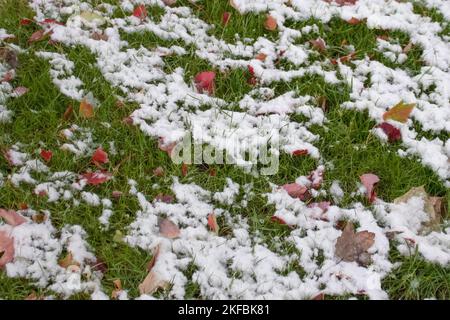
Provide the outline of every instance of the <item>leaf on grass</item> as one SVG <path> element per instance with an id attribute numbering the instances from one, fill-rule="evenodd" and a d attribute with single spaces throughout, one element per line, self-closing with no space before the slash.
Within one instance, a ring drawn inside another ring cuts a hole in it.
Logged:
<path id="1" fill-rule="evenodd" d="M 0 61 L 6 62 L 11 68 L 15 70 L 18 66 L 19 63 L 18 60 L 16 51 L 5 47 L 1 47 L 3 48 L 0 48 Z"/>
<path id="2" fill-rule="evenodd" d="M 94 108 L 92 104 L 88 102 L 86 98 L 82 100 L 79 107 L 79 113 L 82 118 L 90 118 L 94 117 Z"/>
<path id="3" fill-rule="evenodd" d="M 231 17 L 231 13 L 229 12 L 224 12 L 222 16 L 222 24 L 225 26 L 227 26 L 229 22 Z"/>
<path id="4" fill-rule="evenodd" d="M 371 255 L 366 251 L 375 243 L 375 234 L 366 230 L 355 233 L 353 224 L 350 222 L 348 222 L 343 230 L 341 236 L 337 240 L 335 246 L 335 255 L 344 261 L 349 262 L 356 262 L 363 266 L 368 266 L 371 262 Z"/>
<path id="5" fill-rule="evenodd" d="M 108 155 L 101 147 L 99 148 L 97 148 L 93 154 L 92 157 L 91 161 L 98 167 L 101 167 L 101 164 L 105 164 L 109 162 Z"/>
<path id="6" fill-rule="evenodd" d="M 40 153 L 40 155 L 45 162 L 49 162 L 52 158 L 53 154 L 51 150 L 46 150 L 42 149 Z"/>
<path id="7" fill-rule="evenodd" d="M 289 183 L 291 184 L 286 184 L 281 187 L 293 198 L 298 198 L 303 201 L 309 198 L 310 196 L 309 192 L 307 187 L 300 185 L 296 183 Z"/>
<path id="8" fill-rule="evenodd" d="M 323 182 L 324 172 L 324 167 L 320 167 L 315 170 L 314 170 L 309 174 L 308 179 L 309 180 L 311 181 L 311 187 L 314 189 L 319 189 L 321 186 Z"/>
<path id="9" fill-rule="evenodd" d="M 264 26 L 266 30 L 273 31 L 277 29 L 277 20 L 272 16 L 267 14 L 266 19 L 264 23 Z"/>
<path id="10" fill-rule="evenodd" d="M 323 210 L 324 212 L 327 211 L 331 204 L 329 201 L 322 201 L 318 202 L 315 202 L 308 204 L 308 208 L 319 208 Z"/>
<path id="11" fill-rule="evenodd" d="M 376 196 L 376 193 L 374 189 L 376 185 L 380 180 L 378 176 L 377 176 L 373 174 L 369 173 L 368 174 L 364 174 L 360 176 L 360 180 L 366 189 L 366 194 L 369 202 L 371 203 L 375 200 Z"/>
<path id="12" fill-rule="evenodd" d="M 297 149 L 299 150 L 294 150 L 292 153 L 293 156 L 301 156 L 308 155 L 308 150 L 304 149 Z"/>
<path id="13" fill-rule="evenodd" d="M 356 25 L 361 23 L 361 20 L 357 18 L 353 17 L 351 19 L 347 20 L 347 24 L 348 23 L 351 25 Z"/>
<path id="14" fill-rule="evenodd" d="M 92 185 L 98 185 L 103 183 L 111 179 L 112 175 L 112 174 L 108 172 L 97 171 L 95 172 L 88 172 L 81 174 L 81 178 L 86 179 L 87 184 Z"/>
<path id="15" fill-rule="evenodd" d="M 172 203 L 174 201 L 174 197 L 171 195 L 164 194 L 160 193 L 153 199 L 157 202 Z"/>
<path id="16" fill-rule="evenodd" d="M 0 269 L 1 269 L 8 263 L 13 261 L 14 259 L 14 239 L 8 235 L 8 233 L 4 231 L 0 231 Z"/>
<path id="17" fill-rule="evenodd" d="M 121 281 L 120 279 L 117 279 L 113 281 L 114 289 L 111 294 L 111 298 L 113 299 L 117 299 L 121 292 L 123 291 Z"/>
<path id="18" fill-rule="evenodd" d="M 436 197 L 428 195 L 423 185 L 419 187 L 413 187 L 407 192 L 403 195 L 393 200 L 395 204 L 404 203 L 408 202 L 411 198 L 416 197 L 421 198 L 424 202 L 424 210 L 427 214 L 429 219 L 427 222 L 423 223 L 423 226 L 419 232 L 419 233 L 423 234 L 432 231 L 436 231 L 440 230 L 440 226 L 442 218 L 446 216 L 446 208 L 442 197 Z"/>
<path id="19" fill-rule="evenodd" d="M 40 29 L 32 34 L 28 40 L 28 43 L 32 43 L 37 42 L 43 40 L 46 36 L 47 35 L 43 29 Z"/>
<path id="20" fill-rule="evenodd" d="M 312 47 L 320 52 L 325 52 L 326 50 L 326 45 L 325 41 L 321 38 L 318 38 L 314 40 L 310 40 Z"/>
<path id="21" fill-rule="evenodd" d="M 402 52 L 406 54 L 409 53 L 409 52 L 413 47 L 414 46 L 412 42 L 409 42 L 402 50 Z"/>
<path id="22" fill-rule="evenodd" d="M 153 175 L 157 177 L 161 177 L 164 176 L 164 168 L 160 166 L 156 168 L 153 171 Z"/>
<path id="23" fill-rule="evenodd" d="M 287 225 L 287 224 L 283 219 L 279 217 L 274 215 L 275 216 L 273 216 L 269 219 L 273 222 L 278 223 L 282 225 Z"/>
<path id="24" fill-rule="evenodd" d="M 388 141 L 391 142 L 395 142 L 401 140 L 401 132 L 400 130 L 389 123 L 385 122 L 384 122 L 377 126 L 379 127 L 377 128 L 381 128 L 386 135 L 388 136 Z"/>
<path id="25" fill-rule="evenodd" d="M 218 235 L 219 231 L 219 225 L 218 225 L 216 216 L 214 213 L 210 213 L 207 218 L 208 224 L 209 229 L 217 235 Z"/>
<path id="26" fill-rule="evenodd" d="M 73 113 L 73 109 L 72 105 L 68 105 L 68 106 L 63 115 L 63 119 L 65 120 L 69 120 L 72 117 Z"/>
<path id="27" fill-rule="evenodd" d="M 23 96 L 25 94 L 29 91 L 29 89 L 23 86 L 18 86 L 20 87 L 16 87 L 13 92 L 14 92 L 15 95 L 17 95 L 17 97 Z"/>
<path id="28" fill-rule="evenodd" d="M 158 223 L 159 229 L 161 235 L 167 238 L 172 239 L 178 238 L 180 234 L 180 230 L 176 224 L 170 220 L 166 218 L 164 219 L 160 219 Z"/>
<path id="29" fill-rule="evenodd" d="M 399 102 L 399 103 L 383 114 L 383 120 L 387 121 L 389 119 L 404 123 L 407 121 L 410 114 L 415 106 L 415 103 L 407 104 L 406 104 L 402 101 Z"/>
<path id="30" fill-rule="evenodd" d="M 183 177 L 186 177 L 188 173 L 188 165 L 184 163 L 182 163 L 181 169 L 181 173 Z"/>
<path id="31" fill-rule="evenodd" d="M 144 5 L 140 5 L 136 7 L 133 12 L 133 16 L 134 16 L 142 20 L 144 20 L 148 15 L 146 8 Z"/>
<path id="32" fill-rule="evenodd" d="M 195 76 L 194 81 L 196 88 L 199 93 L 206 93 L 210 95 L 213 95 L 215 90 L 215 85 L 214 81 L 216 76 L 216 73 L 212 71 L 204 71 L 199 73 Z"/>
<path id="33" fill-rule="evenodd" d="M 34 22 L 33 21 L 33 20 L 27 18 L 23 18 L 21 20 L 20 18 L 19 24 L 22 26 L 29 25 Z"/>
<path id="34" fill-rule="evenodd" d="M 172 152 L 175 147 L 176 147 L 177 143 L 178 142 L 166 143 L 165 144 L 164 138 L 160 137 L 158 140 L 158 148 L 163 151 L 165 151 L 171 158 L 172 156 Z"/>
<path id="35" fill-rule="evenodd" d="M 27 221 L 23 216 L 19 214 L 15 211 L 14 210 L 10 210 L 0 209 L 0 218 L 3 218 L 7 224 L 8 224 L 14 227 L 22 224 L 26 222 Z"/>

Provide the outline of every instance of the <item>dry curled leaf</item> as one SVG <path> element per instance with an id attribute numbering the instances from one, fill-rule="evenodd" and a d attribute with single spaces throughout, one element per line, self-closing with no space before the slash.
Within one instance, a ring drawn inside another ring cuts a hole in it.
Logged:
<path id="1" fill-rule="evenodd" d="M 168 288 L 170 284 L 168 281 L 162 279 L 160 275 L 154 271 L 150 271 L 144 280 L 139 286 L 139 290 L 140 294 L 152 294 L 158 290 L 159 288 L 164 289 L 164 290 Z"/>
<path id="2" fill-rule="evenodd" d="M 355 233 L 353 224 L 349 221 L 342 232 L 341 236 L 337 239 L 335 247 L 335 255 L 344 261 L 349 262 L 356 262 L 363 266 L 368 266 L 371 262 L 371 255 L 366 251 L 375 243 L 375 234 L 366 230 Z"/>
<path id="3" fill-rule="evenodd" d="M 114 289 L 111 294 L 111 298 L 113 299 L 117 299 L 121 292 L 123 291 L 121 281 L 120 279 L 117 279 L 113 281 Z"/>
<path id="4" fill-rule="evenodd" d="M 58 262 L 59 266 L 66 269 L 70 267 L 71 266 L 79 266 L 79 261 L 78 263 L 75 259 L 74 261 L 73 254 L 70 252 L 68 252 L 65 257 L 59 260 Z"/>

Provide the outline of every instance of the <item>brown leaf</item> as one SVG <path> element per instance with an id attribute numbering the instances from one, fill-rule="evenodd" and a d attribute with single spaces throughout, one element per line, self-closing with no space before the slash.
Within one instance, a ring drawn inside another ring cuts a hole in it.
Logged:
<path id="1" fill-rule="evenodd" d="M 183 177 L 186 177 L 188 173 L 188 165 L 184 163 L 183 163 L 181 168 L 181 172 Z"/>
<path id="2" fill-rule="evenodd" d="M 79 266 L 79 264 L 75 259 L 74 261 L 73 256 L 71 252 L 68 252 L 66 256 L 58 261 L 59 266 L 60 266 L 63 268 L 67 269 L 71 266 Z"/>
<path id="3" fill-rule="evenodd" d="M 119 279 L 117 279 L 113 281 L 114 287 L 114 289 L 111 294 L 111 298 L 113 299 L 117 299 L 120 293 L 123 289 L 122 288 L 121 280 Z"/>
<path id="4" fill-rule="evenodd" d="M 366 230 L 355 233 L 353 225 L 351 222 L 348 222 L 345 227 L 340 237 L 337 239 L 335 247 L 335 255 L 340 258 L 344 261 L 351 262 L 356 261 L 359 265 L 367 266 L 371 261 L 370 255 L 367 251 L 374 243 L 375 234 Z"/>
<path id="5" fill-rule="evenodd" d="M 348 23 L 351 25 L 356 25 L 361 23 L 361 20 L 354 17 L 350 18 L 352 19 L 347 20 L 347 24 Z"/>
<path id="6" fill-rule="evenodd" d="M 403 53 L 407 54 L 413 47 L 413 43 L 411 42 L 409 42 L 402 50 Z"/>
<path id="7" fill-rule="evenodd" d="M 14 259 L 14 242 L 13 238 L 4 231 L 0 231 L 0 269 L 1 269 L 8 263 L 13 261 Z"/>
<path id="8" fill-rule="evenodd" d="M 80 116 L 84 118 L 90 118 L 94 117 L 94 109 L 92 105 L 85 99 L 83 99 L 80 104 L 79 109 Z"/>
<path id="9" fill-rule="evenodd" d="M 255 59 L 259 60 L 264 62 L 266 60 L 267 56 L 267 55 L 263 53 L 260 53 L 256 55 Z"/>
<path id="10" fill-rule="evenodd" d="M 69 120 L 72 117 L 73 113 L 73 109 L 72 105 L 68 105 L 68 106 L 66 110 L 63 115 L 63 119 L 65 120 Z"/>
<path id="11" fill-rule="evenodd" d="M 162 219 L 158 222 L 159 228 L 161 235 L 167 238 L 172 239 L 179 237 L 180 233 L 180 231 L 178 227 L 175 223 L 170 220 L 166 218 L 167 219 Z"/>
<path id="12" fill-rule="evenodd" d="M 264 23 L 265 30 L 266 29 L 270 31 L 273 31 L 277 29 L 277 20 L 273 17 L 269 15 L 268 14 Z"/>
<path id="13" fill-rule="evenodd" d="M 318 38 L 314 40 L 310 40 L 310 42 L 314 49 L 318 50 L 320 52 L 325 52 L 326 50 L 326 45 L 325 41 L 321 38 Z"/>
<path id="14" fill-rule="evenodd" d="M 156 247 L 152 257 L 147 266 L 147 271 L 150 272 L 156 263 L 158 257 L 160 252 L 161 245 L 159 243 Z"/>
<path id="15" fill-rule="evenodd" d="M 139 286 L 139 290 L 140 294 L 152 294 L 158 290 L 159 288 L 166 289 L 169 287 L 170 283 L 162 279 L 161 278 L 156 272 L 152 271 L 150 271 L 144 280 Z"/>
<path id="16" fill-rule="evenodd" d="M 17 69 L 18 65 L 18 60 L 16 51 L 10 49 L 5 47 L 1 47 L 3 48 L 0 48 L 0 61 L 4 61 L 5 62 L 13 69 Z"/>

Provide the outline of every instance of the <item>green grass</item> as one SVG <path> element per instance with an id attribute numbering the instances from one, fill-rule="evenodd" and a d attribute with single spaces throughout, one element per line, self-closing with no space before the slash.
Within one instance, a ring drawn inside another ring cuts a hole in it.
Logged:
<path id="1" fill-rule="evenodd" d="M 86 169 L 87 158 L 77 159 L 58 148 L 61 141 L 58 132 L 74 123 L 92 130 L 97 141 L 107 149 L 109 141 L 114 141 L 121 154 L 110 158 L 109 170 L 122 163 L 114 179 L 98 187 L 90 187 L 98 194 L 109 198 L 113 190 L 127 191 L 127 179 L 132 178 L 138 182 L 139 188 L 150 200 L 159 193 L 170 191 L 171 175 L 180 177 L 181 182 L 193 182 L 209 190 L 217 191 L 222 189 L 228 176 L 239 184 L 253 183 L 255 196 L 244 211 L 230 208 L 231 212 L 248 217 L 251 230 L 259 230 L 269 248 L 275 249 L 276 237 L 282 238 L 289 235 L 289 228 L 270 222 L 274 208 L 268 205 L 263 194 L 270 189 L 266 179 L 253 177 L 230 165 L 213 165 L 218 175 L 212 177 L 200 166 L 191 166 L 187 177 L 181 177 L 181 167 L 171 162 L 168 156 L 157 148 L 157 142 L 146 136 L 137 128 L 123 124 L 121 120 L 137 108 L 132 103 L 118 109 L 115 96 L 121 92 L 111 87 L 94 66 L 95 59 L 86 49 L 78 47 L 51 46 L 44 42 L 28 45 L 27 40 L 34 30 L 33 26 L 18 27 L 19 18 L 32 18 L 33 14 L 23 1 L 0 0 L 0 27 L 17 35 L 17 44 L 28 50 L 20 56 L 18 75 L 12 84 L 27 86 L 31 91 L 22 97 L 8 101 L 8 106 L 15 114 L 13 123 L 0 126 L 0 149 L 5 150 L 17 141 L 26 143 L 25 151 L 33 152 L 42 144 L 54 151 L 51 170 L 81 172 Z M 429 193 L 438 196 L 446 196 L 447 191 L 436 175 L 413 159 L 400 158 L 397 154 L 397 145 L 384 145 L 368 131 L 375 125 L 366 114 L 342 109 L 339 105 L 348 99 L 350 88 L 331 86 L 316 76 L 308 76 L 288 83 L 277 83 L 272 86 L 278 94 L 292 90 L 315 97 L 327 96 L 328 108 L 326 128 L 314 126 L 311 131 L 322 136 L 317 146 L 326 160 L 333 162 L 334 168 L 326 172 L 326 184 L 339 179 L 346 194 L 342 204 L 349 205 L 356 200 L 348 195 L 355 190 L 359 175 L 368 172 L 375 172 L 381 179 L 377 194 L 386 201 L 392 200 L 415 186 L 424 185 Z M 121 279 L 124 288 L 128 288 L 130 297 L 138 296 L 138 285 L 146 275 L 146 265 L 152 255 L 112 240 L 117 230 L 126 233 L 126 228 L 134 219 L 139 206 L 133 197 L 125 196 L 115 202 L 115 210 L 109 231 L 102 231 L 98 219 L 102 210 L 83 204 L 77 207 L 68 207 L 63 203 L 48 203 L 46 199 L 33 195 L 30 187 L 15 188 L 8 183 L 0 191 L 0 207 L 17 209 L 22 202 L 37 210 L 49 209 L 52 213 L 52 222 L 58 229 L 67 224 L 79 224 L 87 231 L 89 243 L 99 258 L 106 262 L 108 268 L 102 284 L 108 294 L 113 290 L 113 280 Z M 383 285 L 392 299 L 450 298 L 449 270 L 423 261 L 418 255 L 407 258 L 393 253 L 391 259 L 403 264 L 383 281 Z M 77 107 L 77 103 L 62 95 L 50 80 L 48 63 L 33 54 L 39 50 L 63 52 L 76 64 L 75 75 L 81 78 L 87 91 L 92 91 L 101 104 L 94 119 L 84 120 L 76 116 L 68 122 L 61 119 L 69 103 Z M 210 33 L 229 42 L 235 42 L 235 34 L 245 37 L 267 36 L 274 38 L 276 34 L 265 31 L 262 25 L 264 15 L 239 15 L 229 6 L 228 1 L 201 1 L 194 5 L 182 0 L 179 5 L 189 5 L 201 19 L 216 26 Z M 300 40 L 307 41 L 318 36 L 323 37 L 331 49 L 322 59 L 335 57 L 345 54 L 341 45 L 344 40 L 355 47 L 359 58 L 367 54 L 391 67 L 396 67 L 374 51 L 377 36 L 386 31 L 369 29 L 364 24 L 353 26 L 334 18 L 328 25 L 317 24 L 321 33 Z M 246 70 L 235 70 L 227 74 L 219 74 L 216 82 L 217 96 L 238 102 L 251 88 L 246 82 Z M 318 165 L 312 158 L 283 155 L 280 160 L 280 171 L 269 180 L 279 184 L 291 182 L 300 175 L 306 175 Z M 37 288 L 29 281 L 8 277 L 0 271 L 0 297 L 6 299 L 24 299 L 34 290 L 39 294 L 52 294 Z M 197 58 L 192 48 L 187 47 L 187 56 L 165 58 L 166 72 L 182 66 L 186 72 L 186 80 L 190 79 L 199 71 L 212 68 L 204 61 Z M 152 34 L 121 34 L 131 47 L 153 47 L 157 44 L 168 46 L 174 43 L 162 41 Z M 404 67 L 415 74 L 422 66 L 420 59 L 421 49 L 415 47 Z M 202 298 L 197 284 L 191 281 L 186 286 L 186 298 Z M 234 12 L 227 28 L 220 25 L 223 11 Z M 407 35 L 391 31 L 390 36 L 397 39 L 402 46 L 409 42 Z M 290 264 L 282 273 L 297 272 L 300 276 L 304 271 L 296 264 Z M 14 172 L 0 156 L 0 172 L 7 174 Z M 163 166 L 167 174 L 160 178 L 153 176 L 152 169 Z M 442 22 L 444 18 L 432 11 L 432 19 Z M 196 268 L 194 264 L 185 271 L 187 276 L 192 275 Z M 283 251 L 291 254 L 295 249 L 287 244 Z M 303 24 L 290 24 L 298 29 L 312 21 L 308 21 Z M 100 124 L 108 121 L 112 126 L 109 130 Z M 161 188 L 153 189 L 153 183 L 158 183 Z M 417 10 L 425 12 L 424 7 L 417 6 Z M 150 9 L 156 16 L 160 13 L 155 9 Z M 123 12 L 117 11 L 117 17 L 124 16 Z M 87 298 L 82 295 L 71 298 Z"/>

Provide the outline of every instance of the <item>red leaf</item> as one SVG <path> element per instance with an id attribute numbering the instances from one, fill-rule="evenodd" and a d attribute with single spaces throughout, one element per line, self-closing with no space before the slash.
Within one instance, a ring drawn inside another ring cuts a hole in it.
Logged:
<path id="1" fill-rule="evenodd" d="M 377 126 L 383 130 L 383 131 L 388 137 L 389 142 L 395 142 L 401 140 L 401 132 L 400 130 L 389 123 L 385 122 L 384 122 L 382 123 L 381 124 Z"/>
<path id="2" fill-rule="evenodd" d="M 231 13 L 229 12 L 224 12 L 222 16 L 222 24 L 225 26 L 227 26 L 231 17 Z"/>
<path id="3" fill-rule="evenodd" d="M 271 219 L 272 222 L 275 222 L 283 225 L 287 225 L 285 221 L 281 218 L 276 216 L 272 216 Z"/>
<path id="4" fill-rule="evenodd" d="M 171 144 L 167 144 L 164 142 L 164 138 L 160 137 L 158 140 L 158 148 L 163 151 L 167 152 L 167 153 L 170 157 L 172 156 L 172 152 L 175 147 L 177 143 L 175 142 L 169 143 Z"/>
<path id="5" fill-rule="evenodd" d="M 52 19 L 47 18 L 39 22 L 41 24 L 54 24 L 63 25 L 65 24 L 57 21 L 58 20 Z"/>
<path id="6" fill-rule="evenodd" d="M 99 171 L 95 172 L 89 172 L 81 174 L 82 178 L 87 180 L 87 183 L 90 185 L 98 185 L 103 183 L 111 179 L 112 175 L 111 173 L 107 172 L 102 172 Z"/>
<path id="7" fill-rule="evenodd" d="M 207 218 L 208 224 L 209 227 L 211 231 L 212 231 L 216 234 L 218 234 L 219 230 L 219 228 L 216 217 L 214 213 L 210 213 Z"/>
<path id="8" fill-rule="evenodd" d="M 187 176 L 188 170 L 188 165 L 184 163 L 183 163 L 181 168 L 181 172 L 183 177 Z"/>
<path id="9" fill-rule="evenodd" d="M 207 93 L 210 95 L 214 94 L 215 89 L 215 85 L 214 81 L 215 79 L 216 73 L 212 71 L 203 71 L 205 72 L 201 72 L 195 76 L 194 80 L 196 87 L 197 91 L 200 93 Z"/>
<path id="10" fill-rule="evenodd" d="M 304 149 L 297 149 L 299 150 L 294 150 L 292 153 L 293 156 L 299 156 L 308 155 L 308 150 Z"/>
<path id="11" fill-rule="evenodd" d="M 49 162 L 52 158 L 53 154 L 51 150 L 41 150 L 40 155 L 46 162 Z"/>
<path id="12" fill-rule="evenodd" d="M 19 24 L 23 26 L 27 25 L 30 25 L 33 21 L 33 20 L 26 18 L 22 18 L 19 23 Z"/>
<path id="13" fill-rule="evenodd" d="M 148 15 L 147 11 L 144 5 L 140 5 L 136 7 L 133 12 L 133 16 L 134 16 L 142 20 L 144 20 Z"/>
<path id="14" fill-rule="evenodd" d="M 254 76 L 255 75 L 254 68 L 250 65 L 248 65 L 248 70 L 250 74 L 250 75 Z"/>
<path id="15" fill-rule="evenodd" d="M 380 181 L 378 176 L 374 175 L 375 174 L 367 173 L 369 174 L 364 174 L 360 176 L 360 180 L 366 189 L 367 195 L 367 197 L 370 203 L 374 201 L 376 197 L 376 193 L 374 189 L 375 185 Z"/>
<path id="16" fill-rule="evenodd" d="M 4 267 L 7 263 L 12 262 L 14 259 L 14 242 L 13 238 L 9 236 L 6 232 L 2 231 L 0 231 L 0 269 Z"/>
<path id="17" fill-rule="evenodd" d="M 101 167 L 101 164 L 105 164 L 109 162 L 108 155 L 104 150 L 100 147 L 93 153 L 91 161 L 98 167 Z"/>
<path id="18" fill-rule="evenodd" d="M 158 224 L 161 235 L 167 238 L 172 239 L 179 237 L 180 233 L 180 231 L 178 227 L 175 223 L 170 220 L 166 218 L 167 219 L 161 219 Z"/>
<path id="19" fill-rule="evenodd" d="M 3 218 L 7 224 L 11 225 L 12 226 L 17 226 L 21 224 L 26 222 L 27 220 L 22 216 L 15 211 L 14 210 L 10 210 L 0 209 L 0 218 Z"/>

